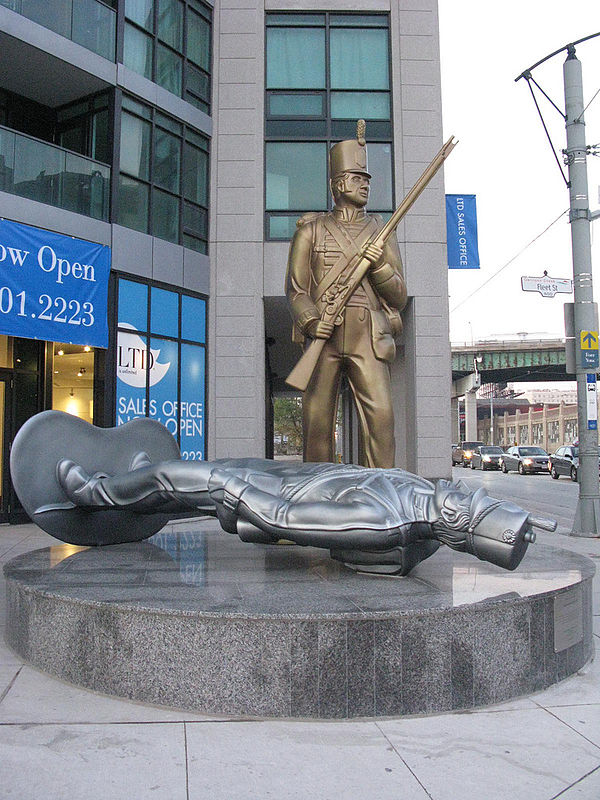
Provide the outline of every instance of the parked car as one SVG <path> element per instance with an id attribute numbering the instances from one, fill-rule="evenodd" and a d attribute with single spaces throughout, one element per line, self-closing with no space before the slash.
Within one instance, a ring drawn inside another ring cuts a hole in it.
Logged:
<path id="1" fill-rule="evenodd" d="M 579 448 L 576 444 L 559 447 L 549 458 L 549 467 L 550 473 L 553 479 L 557 479 L 562 475 L 566 475 L 570 477 L 572 481 L 577 481 L 577 477 L 579 465 Z M 600 447 L 599 449 L 599 473 L 600 471 Z"/>
<path id="2" fill-rule="evenodd" d="M 469 467 L 473 451 L 477 447 L 483 445 L 484 443 L 480 441 L 462 441 L 452 452 L 452 465 L 461 464 L 465 467 Z"/>
<path id="3" fill-rule="evenodd" d="M 497 446 L 482 445 L 474 449 L 471 459 L 471 468 L 484 470 L 496 470 L 500 469 L 500 460 L 504 452 L 502 448 Z"/>
<path id="4" fill-rule="evenodd" d="M 540 472 L 548 471 L 549 455 L 543 448 L 535 446 L 511 446 L 501 458 L 501 469 L 503 473 L 507 473 L 511 470 L 517 470 L 520 474 Z"/>

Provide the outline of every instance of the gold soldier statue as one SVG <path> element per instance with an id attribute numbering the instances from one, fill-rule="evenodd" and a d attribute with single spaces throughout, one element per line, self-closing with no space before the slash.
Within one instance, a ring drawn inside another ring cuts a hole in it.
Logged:
<path id="1" fill-rule="evenodd" d="M 338 142 L 330 150 L 330 183 L 335 206 L 332 212 L 305 215 L 297 222 L 298 228 L 291 242 L 286 280 L 286 291 L 294 323 L 294 341 L 307 344 L 316 339 L 324 340 L 322 350 L 303 395 L 304 460 L 310 462 L 332 462 L 335 458 L 334 438 L 337 406 L 342 376 L 346 376 L 354 398 L 361 430 L 361 464 L 370 467 L 393 468 L 395 455 L 394 423 L 389 364 L 395 357 L 394 338 L 402 328 L 400 315 L 407 298 L 400 254 L 395 236 L 390 236 L 381 247 L 372 241 L 383 226 L 381 218 L 366 212 L 371 176 L 368 171 L 364 120 L 358 123 L 357 139 Z M 359 256 L 368 261 L 366 274 L 352 291 L 348 268 Z M 342 308 L 333 319 L 327 319 L 327 309 L 337 309 L 344 293 Z"/>

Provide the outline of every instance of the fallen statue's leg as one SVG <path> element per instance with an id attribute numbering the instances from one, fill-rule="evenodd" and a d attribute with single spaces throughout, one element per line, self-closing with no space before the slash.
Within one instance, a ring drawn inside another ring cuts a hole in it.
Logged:
<path id="1" fill-rule="evenodd" d="M 81 467 L 72 461 L 64 459 L 57 464 L 57 478 L 67 497 L 76 505 L 91 510 L 118 507 L 148 513 L 155 511 L 181 511 L 187 508 L 215 515 L 215 511 L 207 490 L 207 485 L 212 466 L 209 462 L 175 460 L 143 466 L 119 476 L 87 475 Z"/>

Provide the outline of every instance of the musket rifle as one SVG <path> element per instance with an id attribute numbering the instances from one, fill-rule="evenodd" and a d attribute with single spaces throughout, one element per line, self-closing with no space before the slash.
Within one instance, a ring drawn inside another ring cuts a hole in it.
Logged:
<path id="1" fill-rule="evenodd" d="M 325 305 L 321 317 L 322 321 L 334 322 L 345 307 L 348 301 L 363 279 L 371 266 L 371 262 L 363 255 L 367 248 L 372 243 L 381 249 L 403 218 L 438 171 L 456 144 L 452 135 L 445 143 L 384 226 L 363 245 L 360 252 L 351 258 L 340 276 L 341 283 L 336 287 L 335 297 Z M 327 339 L 314 338 L 286 379 L 287 385 L 305 392 Z"/>

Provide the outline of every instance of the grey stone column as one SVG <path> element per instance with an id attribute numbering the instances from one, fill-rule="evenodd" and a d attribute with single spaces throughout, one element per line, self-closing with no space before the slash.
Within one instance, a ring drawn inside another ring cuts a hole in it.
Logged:
<path id="1" fill-rule="evenodd" d="M 263 3 L 258 0 L 222 0 L 215 5 L 214 24 L 214 132 L 212 157 L 211 212 L 211 235 L 212 289 L 210 323 L 211 376 L 209 386 L 209 420 L 210 442 L 209 457 L 246 456 L 265 456 L 265 373 L 263 287 L 263 244 L 264 16 Z"/>

